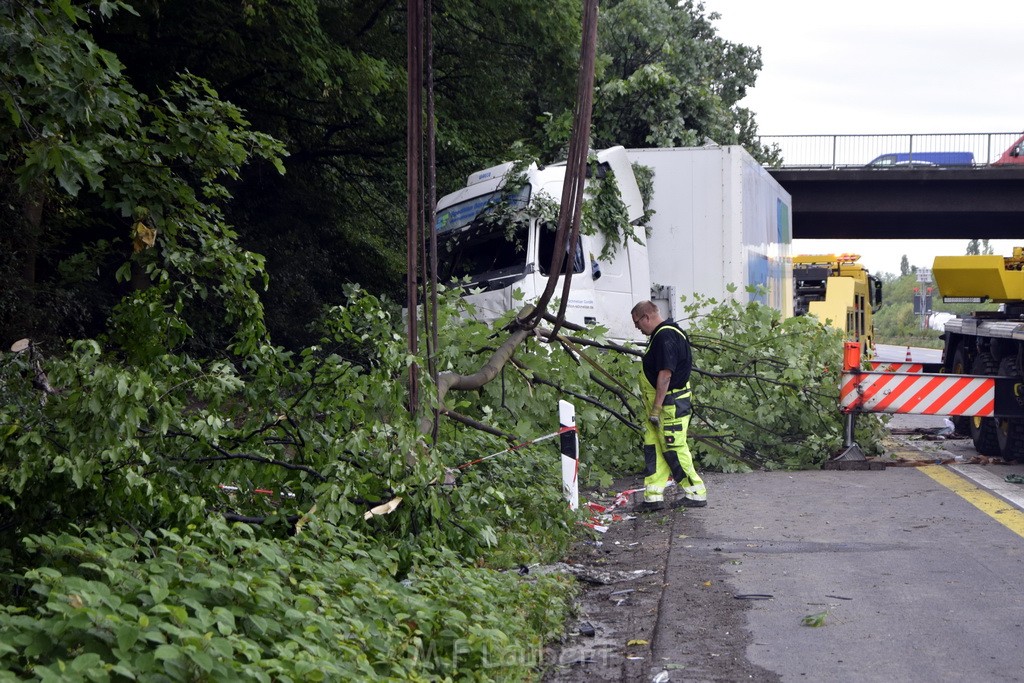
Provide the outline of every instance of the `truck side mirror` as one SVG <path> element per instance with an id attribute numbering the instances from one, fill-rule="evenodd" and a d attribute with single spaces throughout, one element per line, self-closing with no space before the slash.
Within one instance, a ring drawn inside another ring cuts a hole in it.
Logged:
<path id="1" fill-rule="evenodd" d="M 1010 152 L 1010 156 L 1015 157 L 1019 157 L 1021 153 L 1021 144 L 1020 146 L 1019 144 L 1014 146 Z"/>

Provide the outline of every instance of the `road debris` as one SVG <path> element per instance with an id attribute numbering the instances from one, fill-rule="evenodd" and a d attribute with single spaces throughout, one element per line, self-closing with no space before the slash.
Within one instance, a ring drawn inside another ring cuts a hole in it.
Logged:
<path id="1" fill-rule="evenodd" d="M 567 573 L 575 576 L 582 581 L 599 585 L 606 585 L 623 582 L 640 578 L 654 574 L 654 570 L 646 569 L 630 570 L 605 570 L 598 567 L 578 565 L 560 562 L 549 565 L 539 566 L 533 569 L 533 574 Z"/>

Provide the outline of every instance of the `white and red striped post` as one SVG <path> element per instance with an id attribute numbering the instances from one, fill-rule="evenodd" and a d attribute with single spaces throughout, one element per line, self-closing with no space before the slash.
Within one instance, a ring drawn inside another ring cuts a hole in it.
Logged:
<path id="1" fill-rule="evenodd" d="M 571 510 L 577 510 L 579 497 L 578 474 L 578 464 L 579 448 L 574 405 L 563 400 L 559 401 L 560 442 L 562 477 L 562 489 Z"/>

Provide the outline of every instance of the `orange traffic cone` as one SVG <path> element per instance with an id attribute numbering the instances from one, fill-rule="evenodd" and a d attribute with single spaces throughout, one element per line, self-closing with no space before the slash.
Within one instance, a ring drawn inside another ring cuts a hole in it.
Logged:
<path id="1" fill-rule="evenodd" d="M 908 346 L 907 349 L 905 361 L 908 362 L 912 362 L 912 358 L 911 353 L 910 346 Z"/>

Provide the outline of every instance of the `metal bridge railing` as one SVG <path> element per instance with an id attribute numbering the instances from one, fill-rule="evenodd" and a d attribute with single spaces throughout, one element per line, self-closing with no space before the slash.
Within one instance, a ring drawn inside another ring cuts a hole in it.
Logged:
<path id="1" fill-rule="evenodd" d="M 968 152 L 973 153 L 973 166 L 987 165 L 998 159 L 1022 134 L 1018 132 L 1004 133 L 899 134 L 817 135 L 795 135 L 759 136 L 758 141 L 765 146 L 777 145 L 782 153 L 784 168 L 838 168 L 863 167 L 885 155 L 898 155 L 889 159 L 893 167 L 912 168 L 930 164 L 926 159 L 937 159 L 931 153 Z"/>

